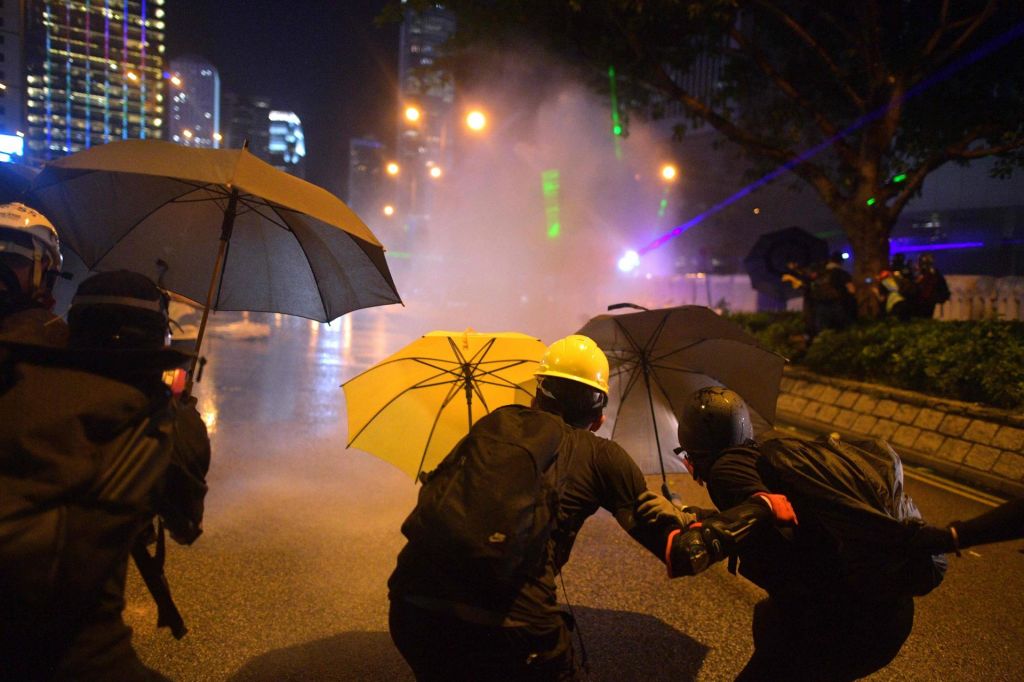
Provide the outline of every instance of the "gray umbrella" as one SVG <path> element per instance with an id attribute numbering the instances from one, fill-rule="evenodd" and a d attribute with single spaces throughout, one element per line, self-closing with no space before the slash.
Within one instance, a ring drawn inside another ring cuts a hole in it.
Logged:
<path id="1" fill-rule="evenodd" d="M 379 241 L 353 211 L 326 190 L 277 170 L 245 150 L 188 148 L 167 142 L 132 140 L 94 147 L 48 164 L 32 183 L 27 199 L 57 226 L 63 245 L 77 253 L 91 270 L 130 269 L 160 280 L 167 289 L 206 305 L 197 342 L 198 351 L 209 310 L 278 312 L 327 322 L 353 310 L 400 302 Z"/>
<path id="2" fill-rule="evenodd" d="M 665 460 L 661 439 L 667 437 L 667 449 L 671 450 L 675 443 L 676 416 L 684 400 L 697 389 L 710 385 L 723 385 L 739 393 L 760 418 L 762 427 L 774 421 L 778 392 L 785 358 L 758 345 L 757 340 L 734 323 L 703 306 L 678 307 L 595 317 L 577 332 L 593 339 L 607 354 L 610 364 L 612 438 L 624 446 L 637 461 L 644 473 L 661 473 L 663 480 L 667 471 L 683 471 L 683 466 L 674 458 Z M 629 304 L 620 304 L 609 308 L 636 307 Z"/>

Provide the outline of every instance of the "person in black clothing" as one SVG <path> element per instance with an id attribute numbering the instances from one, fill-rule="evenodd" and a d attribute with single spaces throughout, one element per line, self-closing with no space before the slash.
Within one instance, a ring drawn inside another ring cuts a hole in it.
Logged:
<path id="1" fill-rule="evenodd" d="M 914 296 L 911 300 L 911 316 L 927 319 L 934 318 L 935 306 L 947 302 L 950 298 L 950 291 L 944 276 L 934 267 L 934 258 L 929 254 L 924 254 L 919 258 L 914 290 Z"/>
<path id="2" fill-rule="evenodd" d="M 679 418 L 679 440 L 685 463 L 697 481 L 706 484 L 712 500 L 721 513 L 705 512 L 699 524 L 669 537 L 666 553 L 670 576 L 695 575 L 717 561 L 732 556 L 738 557 L 740 573 L 767 591 L 768 597 L 755 607 L 753 622 L 754 653 L 737 680 L 853 680 L 880 669 L 893 659 L 912 630 L 914 609 L 913 597 L 899 591 L 878 599 L 855 588 L 841 576 L 842 557 L 815 515 L 817 507 L 800 497 L 799 489 L 760 455 L 771 439 L 783 436 L 771 432 L 754 441 L 748 409 L 737 394 L 719 386 L 699 390 L 684 406 Z M 916 552 L 932 567 L 930 555 L 951 548 L 952 532 L 921 524 L 908 529 L 910 551 Z M 661 512 L 648 509 L 649 493 L 638 511 L 642 516 L 652 517 Z M 942 573 L 924 576 L 929 584 L 917 594 L 933 588 Z"/>
<path id="3" fill-rule="evenodd" d="M 548 544 L 547 559 L 539 577 L 524 577 L 506 607 L 497 613 L 466 594 L 463 585 L 454 584 L 412 540 L 402 549 L 389 583 L 391 637 L 419 680 L 574 680 L 579 675 L 566 615 L 557 605 L 556 576 L 568 559 L 577 535 L 585 520 L 602 507 L 612 513 L 622 528 L 659 558 L 666 534 L 665 517 L 653 510 L 651 522 L 640 521 L 635 514 L 638 498 L 647 485 L 637 465 L 620 446 L 593 433 L 601 426 L 607 397 L 608 363 L 604 353 L 587 337 L 574 335 L 551 344 L 539 367 L 535 409 L 561 416 L 563 433 L 558 459 L 563 485 L 557 508 L 557 523 Z"/>
<path id="4" fill-rule="evenodd" d="M 67 325 L 51 312 L 54 305 L 52 289 L 61 269 L 63 261 L 56 229 L 45 216 L 21 203 L 0 204 L 0 340 L 60 347 L 66 343 Z"/>
<path id="5" fill-rule="evenodd" d="M 69 347 L 62 351 L 14 344 L 3 346 L 5 365 L 15 367 L 0 391 L 0 411 L 16 405 L 23 418 L 0 427 L 0 481 L 11 494 L 0 502 L 0 667 L 22 680 L 115 680 L 132 682 L 167 679 L 141 663 L 131 645 L 131 630 L 122 619 L 128 558 L 139 547 L 151 570 L 154 565 L 141 538 L 150 537 L 154 517 L 158 515 L 176 541 L 189 544 L 200 535 L 210 439 L 193 402 L 172 397 L 162 378 L 163 371 L 185 364 L 190 357 L 165 347 L 168 331 L 167 302 L 163 293 L 148 277 L 124 271 L 94 275 L 81 284 L 69 310 Z M 179 625 L 167 591 L 158 601 L 160 624 Z M 155 574 L 143 572 L 163 582 L 162 568 L 157 561 Z M 40 564 L 51 566 L 46 576 L 38 575 Z M 162 529 L 152 536 L 161 544 Z"/>

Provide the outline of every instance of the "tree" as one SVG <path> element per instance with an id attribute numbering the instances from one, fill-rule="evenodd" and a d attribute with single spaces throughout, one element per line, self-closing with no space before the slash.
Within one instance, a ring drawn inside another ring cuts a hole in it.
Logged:
<path id="1" fill-rule="evenodd" d="M 742 149 L 758 174 L 784 166 L 815 191 L 845 231 L 854 252 L 856 281 L 874 277 L 888 262 L 890 232 L 908 201 L 920 192 L 927 175 L 949 162 L 964 164 L 983 157 L 998 156 L 994 174 L 1005 176 L 1024 162 L 1024 3 L 1015 0 L 609 0 L 453 0 L 444 4 L 459 17 L 457 43 L 464 48 L 527 36 L 590 68 L 596 84 L 607 84 L 607 69 L 614 67 L 632 102 L 649 112 L 670 101 L 681 104 L 691 123 L 707 124 Z M 688 88 L 686 75 L 698 59 L 717 64 L 718 86 L 701 92 Z"/>

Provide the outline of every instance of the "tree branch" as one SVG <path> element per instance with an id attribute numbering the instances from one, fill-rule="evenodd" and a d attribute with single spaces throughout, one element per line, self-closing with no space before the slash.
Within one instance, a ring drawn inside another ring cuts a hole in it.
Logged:
<path id="1" fill-rule="evenodd" d="M 824 135 L 828 138 L 836 138 L 833 143 L 844 162 L 855 168 L 857 159 L 852 149 L 838 135 L 839 131 L 836 125 L 816 108 L 806 97 L 801 94 L 793 84 L 774 68 L 762 52 L 737 30 L 731 29 L 730 36 L 758 66 L 764 74 L 774 82 L 782 91 L 802 108 L 808 112 Z"/>
<path id="2" fill-rule="evenodd" d="M 824 64 L 833 77 L 835 81 L 860 112 L 866 111 L 866 105 L 865 101 L 852 87 L 842 71 L 821 44 L 798 22 L 792 16 L 781 9 L 777 4 L 758 0 L 754 0 L 756 4 L 774 15 L 812 50 Z"/>

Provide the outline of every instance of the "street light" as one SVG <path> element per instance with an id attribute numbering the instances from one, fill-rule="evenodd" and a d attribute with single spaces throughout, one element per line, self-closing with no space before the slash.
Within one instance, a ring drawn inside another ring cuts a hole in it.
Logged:
<path id="1" fill-rule="evenodd" d="M 385 216 L 391 217 L 395 212 L 395 207 L 389 204 L 383 207 L 382 211 Z"/>
<path id="2" fill-rule="evenodd" d="M 468 113 L 465 119 L 466 124 L 469 129 L 475 132 L 481 132 L 487 127 L 487 117 L 481 110 L 475 109 Z"/>
<path id="3" fill-rule="evenodd" d="M 678 177 L 678 170 L 676 166 L 667 162 L 666 164 L 662 165 L 660 173 L 662 178 L 667 182 L 672 182 Z"/>
<path id="4" fill-rule="evenodd" d="M 443 173 L 441 167 L 434 165 L 429 170 L 429 174 L 432 178 L 437 179 L 441 177 Z"/>
<path id="5" fill-rule="evenodd" d="M 413 105 L 407 105 L 404 111 L 404 116 L 407 121 L 411 123 L 415 123 L 419 121 L 422 115 L 422 114 L 419 108 Z"/>
<path id="6" fill-rule="evenodd" d="M 398 175 L 400 168 L 398 163 L 392 161 L 387 163 L 385 168 L 387 175 L 394 176 Z"/>

